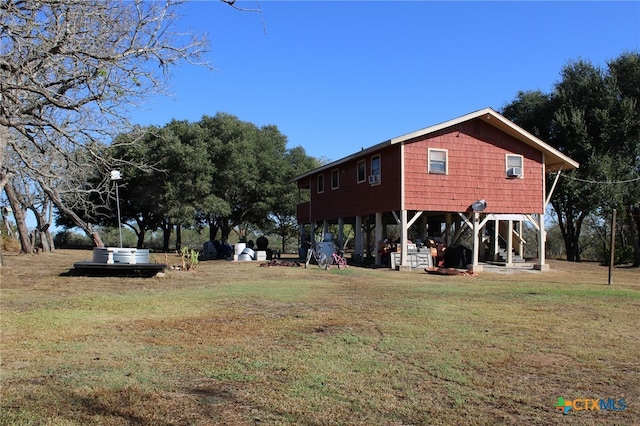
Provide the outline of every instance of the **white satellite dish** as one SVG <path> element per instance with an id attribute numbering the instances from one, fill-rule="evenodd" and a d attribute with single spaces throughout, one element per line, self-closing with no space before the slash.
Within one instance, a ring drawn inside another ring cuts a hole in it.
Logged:
<path id="1" fill-rule="evenodd" d="M 478 212 L 480 212 L 486 209 L 487 205 L 486 201 L 483 199 L 482 199 L 472 203 L 471 207 L 473 211 Z"/>

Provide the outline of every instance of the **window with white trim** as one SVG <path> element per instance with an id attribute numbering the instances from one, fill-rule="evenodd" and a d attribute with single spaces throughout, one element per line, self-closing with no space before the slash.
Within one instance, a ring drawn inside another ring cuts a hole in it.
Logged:
<path id="1" fill-rule="evenodd" d="M 505 168 L 506 177 L 512 179 L 519 178 L 523 178 L 523 159 L 522 155 L 507 154 L 505 163 L 506 169 Z"/>
<path id="2" fill-rule="evenodd" d="M 381 162 L 380 155 L 376 155 L 371 158 L 371 175 L 369 178 L 369 183 L 374 184 L 379 184 L 381 181 Z"/>
<path id="3" fill-rule="evenodd" d="M 362 160 L 357 163 L 357 183 L 361 183 L 366 181 L 366 160 Z"/>
<path id="4" fill-rule="evenodd" d="M 324 191 L 324 176 L 325 175 L 321 174 L 317 176 L 317 193 L 323 193 Z"/>
<path id="5" fill-rule="evenodd" d="M 437 174 L 448 174 L 448 150 L 444 149 L 436 149 L 428 148 L 428 173 Z"/>
<path id="6" fill-rule="evenodd" d="M 332 190 L 338 189 L 339 187 L 339 169 L 333 169 L 331 172 L 331 186 Z"/>

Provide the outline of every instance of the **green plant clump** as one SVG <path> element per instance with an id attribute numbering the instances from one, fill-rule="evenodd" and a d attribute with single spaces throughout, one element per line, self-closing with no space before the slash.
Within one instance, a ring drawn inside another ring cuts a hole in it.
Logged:
<path id="1" fill-rule="evenodd" d="M 182 270 L 194 270 L 199 262 L 199 252 L 196 251 L 185 246 L 180 249 L 181 258 L 182 262 Z"/>

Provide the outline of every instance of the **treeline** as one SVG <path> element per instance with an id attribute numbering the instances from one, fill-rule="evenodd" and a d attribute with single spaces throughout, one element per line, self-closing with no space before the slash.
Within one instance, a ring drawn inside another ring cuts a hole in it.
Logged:
<path id="1" fill-rule="evenodd" d="M 539 91 L 525 91 L 518 93 L 516 99 L 504 107 L 502 114 L 581 164 L 580 169 L 560 174 L 551 201 L 555 221 L 563 238 L 567 260 L 580 261 L 586 248 L 584 244 L 591 245 L 595 242 L 606 252 L 605 234 L 610 234 L 609 224 L 614 208 L 618 213 L 618 236 L 616 249 L 621 253 L 620 260 L 631 255 L 633 266 L 640 266 L 640 52 L 623 54 L 607 63 L 606 68 L 598 67 L 585 60 L 571 62 L 562 69 L 561 78 L 550 93 Z M 547 179 L 547 191 L 554 187 L 555 174 L 548 174 Z"/>
<path id="2" fill-rule="evenodd" d="M 109 156 L 118 160 L 121 179 L 111 182 L 110 196 L 106 199 L 99 193 L 89 193 L 91 210 L 83 209 L 74 211 L 79 217 L 93 217 L 93 223 L 105 227 L 118 227 L 117 202 L 119 198 L 120 222 L 136 234 L 138 247 L 144 247 L 146 234 L 160 230 L 163 234 L 163 250 L 168 251 L 171 235 L 175 232 L 176 248 L 180 248 L 182 228 L 209 229 L 209 240 L 227 241 L 232 231 L 238 232 L 238 238 L 245 238 L 253 229 L 281 236 L 283 243 L 296 234 L 295 207 L 297 200 L 297 189 L 291 181 L 293 177 L 319 165 L 318 160 L 307 155 L 303 147 L 287 148 L 287 138 L 273 125 L 260 127 L 225 113 L 220 113 L 214 116 L 204 116 L 199 122 L 179 121 L 175 120 L 162 127 L 145 127 L 119 135 L 110 147 Z M 88 176 L 87 185 L 97 187 L 109 171 L 103 170 Z M 71 216 L 59 215 L 55 224 L 69 229 L 78 225 Z"/>
<path id="3" fill-rule="evenodd" d="M 143 246 L 147 233 L 161 231 L 163 235 L 163 249 L 168 250 L 172 233 L 180 247 L 182 229 L 209 229 L 209 239 L 226 241 L 233 230 L 241 238 L 254 230 L 281 236 L 283 244 L 296 233 L 295 209 L 298 194 L 291 178 L 321 165 L 321 160 L 309 157 L 302 147 L 287 148 L 287 138 L 273 125 L 260 127 L 221 112 L 213 117 L 205 116 L 197 122 L 173 121 L 164 126 L 140 127 L 117 136 L 108 144 L 100 143 L 93 137 L 75 145 L 60 142 L 54 133 L 37 138 L 28 134 L 32 141 L 48 141 L 37 145 L 21 143 L 25 138 L 17 133 L 0 171 L 6 201 L 2 202 L 3 238 L 14 230 L 7 218 L 13 216 L 22 251 L 32 253 L 36 244 L 46 251 L 54 247 L 50 225 L 55 212 L 57 226 L 81 229 L 95 245 L 102 245 L 100 230 L 118 226 L 115 191 L 117 182 L 122 224 L 135 233 L 138 246 Z M 608 260 L 610 221 L 614 208 L 618 213 L 616 261 L 640 266 L 640 52 L 623 53 L 604 67 L 598 67 L 585 60 L 570 62 L 561 70 L 560 79 L 549 93 L 538 91 L 522 91 L 502 109 L 502 114 L 581 164 L 579 170 L 548 175 L 547 190 L 555 189 L 550 201 L 554 226 L 550 231 L 548 249 L 572 261 L 596 257 Z M 36 230 L 29 231 L 25 223 L 28 211 L 36 217 Z M 119 170 L 123 179 L 116 182 L 109 179 L 111 170 Z M 565 250 L 558 249 L 557 229 Z M 84 132 L 96 137 L 98 131 Z"/>

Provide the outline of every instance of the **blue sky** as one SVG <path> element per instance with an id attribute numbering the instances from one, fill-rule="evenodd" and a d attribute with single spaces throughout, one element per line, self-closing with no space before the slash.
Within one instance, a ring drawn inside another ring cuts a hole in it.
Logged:
<path id="1" fill-rule="evenodd" d="M 602 66 L 625 51 L 640 51 L 640 2 L 546 2 L 318 1 L 286 1 L 236 2 L 237 7 L 262 8 L 262 14 L 237 11 L 215 0 L 187 3 L 181 10 L 181 25 L 208 36 L 211 43 L 207 57 L 215 71 L 185 65 L 175 69 L 171 81 L 171 98 L 150 98 L 143 108 L 133 113 L 134 123 L 163 125 L 174 119 L 199 120 L 202 116 L 225 112 L 260 126 L 274 123 L 288 138 L 289 147 L 302 146 L 312 156 L 335 160 L 385 140 L 487 107 L 499 110 L 522 90 L 551 90 L 563 66 L 569 61 L 582 58 Z"/>

